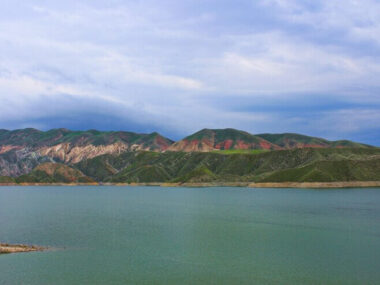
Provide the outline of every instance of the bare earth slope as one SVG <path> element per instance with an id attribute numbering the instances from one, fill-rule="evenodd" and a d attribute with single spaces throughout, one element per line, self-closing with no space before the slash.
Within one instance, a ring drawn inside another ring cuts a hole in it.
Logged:
<path id="1" fill-rule="evenodd" d="M 104 154 L 120 154 L 124 152 L 141 150 L 156 151 L 164 151 L 174 142 L 169 139 L 164 137 L 157 133 L 145 134 L 140 134 L 129 132 L 102 132 L 94 130 L 84 131 L 72 131 L 65 129 L 55 129 L 45 132 L 34 129 L 22 129 L 12 131 L 0 130 L 0 175 L 5 176 L 17 176 L 28 173 L 35 167 L 41 163 L 48 162 L 60 162 L 68 164 L 77 163 L 84 159 L 92 158 Z"/>

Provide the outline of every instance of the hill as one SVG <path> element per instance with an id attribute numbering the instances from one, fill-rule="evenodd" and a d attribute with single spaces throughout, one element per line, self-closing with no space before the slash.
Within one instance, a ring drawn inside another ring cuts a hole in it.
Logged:
<path id="1" fill-rule="evenodd" d="M 56 163 L 43 163 L 35 168 L 28 174 L 19 176 L 14 180 L 18 183 L 89 183 L 94 182 L 94 180 L 84 175 L 81 171 L 62 164 Z"/>
<path id="2" fill-rule="evenodd" d="M 256 154 L 223 154 L 208 152 L 170 152 L 160 153 L 148 152 L 126 153 L 117 156 L 105 155 L 77 163 L 74 167 L 80 170 L 86 175 L 98 181 L 109 182 L 234 182 L 245 182 L 312 181 L 349 181 L 380 180 L 380 149 L 351 148 L 333 149 L 328 148 L 323 149 L 303 148 L 305 149 L 284 150 L 267 152 Z"/>
<path id="3" fill-rule="evenodd" d="M 302 148 L 310 147 L 315 148 L 341 148 L 345 147 L 354 148 L 366 148 L 371 146 L 354 142 L 347 140 L 329 141 L 325 139 L 292 133 L 285 133 L 283 134 L 258 134 L 257 136 L 262 138 L 278 146 L 283 149 Z"/>
<path id="4" fill-rule="evenodd" d="M 118 155 L 107 154 L 84 160 L 71 166 L 58 163 L 43 163 L 34 168 L 30 173 L 15 178 L 9 177 L 0 177 L 0 183 L 6 184 L 13 183 L 85 183 L 100 182 L 123 183 L 205 183 L 222 183 L 279 182 L 341 182 L 380 181 L 380 149 L 374 148 L 304 148 L 298 149 L 271 151 L 259 153 L 245 153 L 227 154 L 211 152 L 152 152 L 146 151 L 126 152 Z"/>
<path id="5" fill-rule="evenodd" d="M 202 173 L 203 180 L 209 177 L 216 180 L 221 179 L 215 171 L 201 165 L 197 168 L 192 169 L 192 174 L 182 172 L 177 175 L 167 169 L 167 165 L 173 164 L 172 159 L 188 159 L 182 152 L 193 153 L 200 152 L 211 154 L 200 156 L 196 153 L 188 158 L 190 159 L 211 157 L 220 163 L 221 157 L 216 155 L 232 155 L 222 159 L 226 160 L 240 158 L 244 161 L 245 157 L 264 157 L 271 158 L 277 151 L 307 148 L 335 149 L 334 153 L 339 154 L 338 149 L 350 148 L 355 149 L 375 149 L 374 147 L 349 141 L 329 141 L 325 139 L 290 133 L 280 134 L 267 134 L 253 135 L 247 132 L 234 129 L 204 129 L 176 142 L 164 137 L 156 132 L 149 134 L 139 134 L 131 132 L 103 132 L 95 130 L 81 131 L 73 131 L 65 129 L 53 129 L 45 132 L 35 129 L 29 128 L 14 131 L 0 130 L 0 176 L 9 177 L 16 177 L 27 174 L 40 165 L 46 163 L 58 163 L 69 166 L 80 165 L 81 162 L 88 163 L 90 168 L 84 171 L 92 171 L 93 164 L 90 160 L 108 155 L 110 161 L 119 160 L 121 164 L 116 167 L 109 163 L 101 172 L 107 171 L 116 176 L 112 179 L 141 180 L 153 180 L 168 181 L 174 179 L 194 179 Z M 127 173 L 120 174 L 120 168 L 126 169 L 130 162 L 142 163 L 142 161 L 136 161 L 136 157 L 143 158 L 142 152 L 152 152 L 147 157 L 153 161 L 157 158 L 166 159 L 160 164 L 155 164 L 148 161 L 145 166 Z M 286 160 L 293 160 L 293 157 L 285 157 Z M 284 165 L 284 161 L 279 161 L 280 165 Z M 167 153 L 165 156 L 157 154 Z M 181 169 L 183 165 L 176 165 Z"/>
<path id="6" fill-rule="evenodd" d="M 277 146 L 260 137 L 250 134 L 247 132 L 229 128 L 227 129 L 204 129 L 191 135 L 186 137 L 170 146 L 167 150 L 174 151 L 184 151 L 188 152 L 195 151 L 200 151 L 204 152 L 216 150 L 224 150 L 239 149 L 243 150 L 254 149 L 263 149 L 270 150 L 281 149 Z"/>
<path id="7" fill-rule="evenodd" d="M 64 128 L 58 129 L 53 129 L 45 132 L 31 128 L 15 130 L 12 131 L 4 130 L 0 130 L 0 154 L 11 148 L 29 147 L 33 148 L 50 147 L 68 143 L 72 146 L 82 146 L 91 145 L 95 146 L 106 145 L 112 145 L 117 143 L 121 143 L 125 145 L 126 149 L 145 150 L 149 150 L 153 151 L 158 150 L 165 150 L 174 142 L 169 139 L 162 136 L 156 132 L 149 134 L 139 134 L 131 132 L 117 131 L 118 132 L 112 131 L 104 132 L 95 130 L 81 131 L 72 131 Z"/>
<path id="8" fill-rule="evenodd" d="M 278 134 L 262 134 L 254 135 L 244 131 L 229 128 L 227 129 L 204 129 L 189 136 L 171 145 L 167 150 L 174 151 L 184 151 L 189 152 L 196 151 L 200 151 L 204 152 L 222 150 L 222 151 L 241 150 L 275 150 L 299 148 L 341 148 L 345 147 L 356 148 L 367 148 L 372 146 L 353 142 L 347 140 L 333 141 L 329 141 L 325 139 L 297 134 L 290 133 Z"/>
<path id="9" fill-rule="evenodd" d="M 166 138 L 155 132 L 150 134 L 139 134 L 131 132 L 102 132 L 94 130 L 84 131 L 72 131 L 65 129 L 53 129 L 45 132 L 30 128 L 12 131 L 0 130 L 0 175 L 7 176 L 16 176 L 28 173 L 35 167 L 41 163 L 48 162 L 56 162 L 68 164 L 76 163 L 84 159 L 92 158 L 104 154 L 119 154 L 124 152 L 141 150 L 154 151 L 164 151 L 174 142 Z"/>
<path id="10" fill-rule="evenodd" d="M 354 181 L 380 181 L 380 157 L 366 160 L 349 160 L 327 161 L 318 161 L 302 167 L 276 171 L 260 181 L 261 182 L 331 182 Z"/>

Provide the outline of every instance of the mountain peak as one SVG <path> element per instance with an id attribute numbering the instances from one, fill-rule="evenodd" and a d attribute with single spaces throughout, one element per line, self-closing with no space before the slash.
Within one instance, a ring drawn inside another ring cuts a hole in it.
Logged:
<path id="1" fill-rule="evenodd" d="M 173 144 L 168 150 L 181 151 L 206 151 L 219 150 L 242 149 L 248 150 L 249 149 L 278 149 L 276 146 L 261 138 L 244 131 L 231 128 L 224 129 L 203 129 L 191 135 L 186 137 L 182 140 Z"/>

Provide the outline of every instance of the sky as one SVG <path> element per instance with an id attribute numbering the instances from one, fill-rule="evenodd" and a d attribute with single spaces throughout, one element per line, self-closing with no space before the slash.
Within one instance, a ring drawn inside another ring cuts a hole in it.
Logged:
<path id="1" fill-rule="evenodd" d="M 44 130 L 54 128 L 114 130 L 124 130 L 144 133 L 156 131 L 172 139 L 179 139 L 203 128 L 235 128 L 254 133 L 274 133 L 293 132 L 333 139 L 348 139 L 380 146 L 380 1 L 376 0 L 255 0 L 171 0 L 102 1 L 98 0 L 54 1 L 0 0 L 0 128 L 9 129 L 32 127 Z"/>

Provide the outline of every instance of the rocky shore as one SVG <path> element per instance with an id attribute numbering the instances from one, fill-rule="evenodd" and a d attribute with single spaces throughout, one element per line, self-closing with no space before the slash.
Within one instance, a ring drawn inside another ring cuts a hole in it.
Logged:
<path id="1" fill-rule="evenodd" d="M 88 183 L 0 183 L 0 186 L 150 186 L 173 187 L 238 187 L 261 188 L 357 188 L 376 187 L 380 187 L 380 181 L 348 181 L 344 182 L 265 182 L 261 183 L 249 182 L 215 182 L 189 183 L 162 183 L 158 182 L 150 183 L 98 183 L 94 182 Z"/>
<path id="2" fill-rule="evenodd" d="M 25 252 L 29 252 L 42 251 L 47 249 L 44 247 L 30 245 L 16 244 L 0 243 L 0 254 L 16 253 Z"/>

